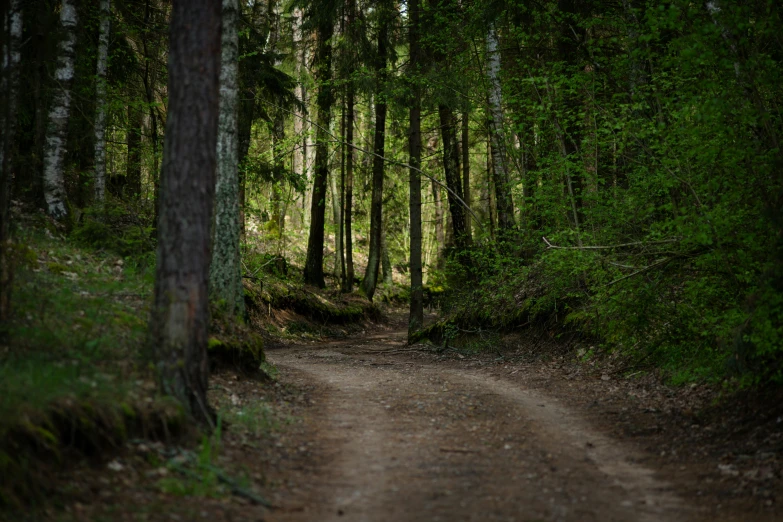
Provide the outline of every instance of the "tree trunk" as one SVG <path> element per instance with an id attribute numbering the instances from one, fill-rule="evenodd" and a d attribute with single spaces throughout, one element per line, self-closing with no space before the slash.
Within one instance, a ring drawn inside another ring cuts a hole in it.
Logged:
<path id="1" fill-rule="evenodd" d="M 337 180 L 337 176 L 333 175 L 330 178 L 331 202 L 333 223 L 335 227 L 334 254 L 333 274 L 335 278 L 339 280 L 343 271 L 341 262 L 342 256 L 342 247 L 341 226 L 342 220 L 341 203 L 342 197 L 340 193 L 340 188 Z"/>
<path id="2" fill-rule="evenodd" d="M 212 255 L 210 270 L 210 297 L 212 301 L 222 303 L 228 316 L 240 316 L 244 314 L 244 294 L 242 282 L 240 250 L 238 157 L 238 123 L 237 119 L 238 95 L 238 0 L 222 0 L 222 32 L 218 134 L 216 152 L 217 169 L 216 173 Z"/>
<path id="3" fill-rule="evenodd" d="M 71 100 L 71 89 L 75 73 L 75 54 L 77 15 L 73 0 L 61 0 L 60 20 L 64 35 L 58 46 L 58 66 L 55 72 L 55 79 L 57 83 L 48 117 L 44 150 L 43 173 L 43 185 L 48 214 L 59 221 L 68 217 L 64 175 L 64 165 Z"/>
<path id="4" fill-rule="evenodd" d="M 157 82 L 157 77 L 154 57 L 150 52 L 148 42 L 149 38 L 146 34 L 142 39 L 145 63 L 143 80 L 150 124 L 149 132 L 152 149 L 152 155 L 153 163 L 151 171 L 151 180 L 153 192 L 154 215 L 152 237 L 157 238 L 157 226 L 159 211 L 160 179 L 159 152 L 158 119 L 154 87 Z M 144 21 L 145 25 L 152 23 L 153 7 L 150 0 L 146 0 Z M 156 51 L 160 52 L 160 47 L 156 47 Z"/>
<path id="5" fill-rule="evenodd" d="M 319 25 L 317 32 L 317 46 L 315 59 L 316 77 L 319 86 L 317 100 L 318 113 L 315 167 L 310 213 L 310 224 L 307 253 L 304 271 L 304 282 L 321 288 L 325 287 L 323 267 L 324 234 L 326 197 L 329 169 L 329 133 L 333 95 L 331 85 L 331 69 L 333 24 L 328 20 Z"/>
<path id="6" fill-rule="evenodd" d="M 101 206 L 105 200 L 106 168 L 105 164 L 106 156 L 106 140 L 105 136 L 106 116 L 106 75 L 107 69 L 110 23 L 110 0 L 100 0 L 100 21 L 96 81 L 96 111 L 94 131 L 95 136 L 94 169 L 94 186 L 95 200 Z"/>
<path id="7" fill-rule="evenodd" d="M 467 245 L 467 238 L 465 216 L 465 210 L 460 201 L 462 197 L 462 185 L 460 177 L 458 142 L 456 136 L 456 124 L 453 112 L 448 106 L 440 105 L 438 108 L 443 146 L 444 170 L 448 189 L 447 193 L 455 248 L 461 253 Z"/>
<path id="8" fill-rule="evenodd" d="M 0 128 L 2 132 L 2 140 L 0 144 L 0 324 L 5 324 L 10 315 L 10 299 L 13 276 L 9 252 L 10 243 L 9 208 L 12 185 L 12 173 L 15 156 L 14 138 L 16 133 L 16 121 L 18 97 L 20 79 L 21 47 L 23 24 L 22 0 L 12 0 L 3 21 L 3 31 L 5 38 L 2 57 L 3 68 L 0 74 L 0 92 L 5 93 L 4 99 L 0 103 Z"/>
<path id="9" fill-rule="evenodd" d="M 277 179 L 284 169 L 283 156 L 283 143 L 285 139 L 285 135 L 283 111 L 275 109 L 272 130 L 272 136 L 274 160 L 275 176 L 271 186 L 272 194 L 271 200 L 272 212 L 271 220 L 274 225 L 274 230 L 278 238 L 282 238 L 284 232 L 285 222 L 285 215 L 283 211 L 283 203 L 282 199 L 284 188 L 282 179 Z"/>
<path id="10" fill-rule="evenodd" d="M 383 283 L 386 285 L 393 285 L 393 275 L 391 262 L 386 237 L 386 231 L 383 229 L 381 239 L 381 250 L 382 254 L 381 259 L 381 270 Z"/>
<path id="11" fill-rule="evenodd" d="M 372 176 L 372 190 L 370 220 L 370 237 L 368 261 L 364 278 L 361 287 L 368 299 L 372 300 L 376 288 L 381 258 L 382 214 L 382 204 L 384 173 L 385 134 L 387 106 L 384 94 L 377 92 L 375 110 L 376 115 L 374 139 L 374 149 Z M 385 72 L 387 60 L 387 43 L 388 25 L 381 20 L 378 36 L 378 42 L 376 70 L 379 91 L 384 88 L 386 76 Z"/>
<path id="12" fill-rule="evenodd" d="M 421 204 L 421 175 L 419 171 L 421 164 L 421 104 L 418 73 L 420 68 L 419 25 L 419 0 L 409 0 L 408 6 L 409 16 L 409 47 L 410 58 L 409 67 L 413 76 L 409 120 L 409 202 L 410 224 L 410 259 L 411 295 L 408 328 L 408 339 L 410 343 L 412 335 L 423 327 L 423 285 L 422 262 L 422 227 Z"/>
<path id="13" fill-rule="evenodd" d="M 272 213 L 271 220 L 274 225 L 274 231 L 278 238 L 283 238 L 285 223 L 285 217 L 283 197 L 284 190 L 284 180 L 280 176 L 284 168 L 284 161 L 283 147 L 285 138 L 284 113 L 280 108 L 274 106 L 271 110 L 273 118 L 272 125 L 272 139 L 274 159 L 275 177 L 272 183 Z M 280 19 L 277 0 L 268 0 L 267 16 L 270 26 L 270 30 L 267 48 L 268 52 L 277 53 L 280 29 Z M 277 57 L 275 63 L 276 68 L 283 62 Z"/>
<path id="14" fill-rule="evenodd" d="M 343 91 L 343 101 L 341 109 L 341 114 L 340 137 L 341 141 L 340 148 L 341 152 L 340 159 L 339 209 L 339 216 L 338 229 L 337 233 L 339 242 L 339 259 L 336 259 L 335 264 L 339 262 L 340 272 L 339 274 L 341 291 L 344 291 L 346 286 L 346 268 L 344 246 L 345 242 L 344 227 L 345 191 L 345 169 L 346 155 L 348 147 L 345 144 L 345 129 L 346 121 L 345 98 L 345 91 Z"/>
<path id="15" fill-rule="evenodd" d="M 210 251 L 210 229 L 214 195 L 217 135 L 221 36 L 221 0 L 174 0 L 171 14 L 168 91 L 169 101 L 165 135 L 156 277 L 153 307 L 150 320 L 150 345 L 155 355 L 161 389 L 181 402 L 187 412 L 199 422 L 212 426 L 214 415 L 207 402 L 208 372 L 207 346 L 209 321 L 208 290 Z"/>
<path id="16" fill-rule="evenodd" d="M 142 112 L 132 104 L 128 106 L 127 152 L 128 150 L 126 170 L 126 197 L 130 196 L 131 199 L 139 199 L 141 192 L 141 140 Z"/>
<path id="17" fill-rule="evenodd" d="M 304 142 L 304 115 L 300 106 L 296 104 L 293 110 L 293 132 L 297 141 L 294 145 L 292 160 L 292 170 L 298 178 L 304 179 L 305 173 Z M 302 53 L 297 51 L 302 47 L 302 31 L 301 27 L 302 13 L 301 9 L 294 8 L 291 21 L 292 25 L 294 55 L 295 59 L 294 76 L 297 82 L 294 91 L 295 98 L 303 101 L 302 78 Z M 299 205 L 295 204 L 292 216 L 294 227 L 302 227 L 304 223 L 303 209 L 298 209 Z M 300 196 L 304 201 L 304 194 L 297 194 L 295 202 L 298 203 Z"/>
<path id="18" fill-rule="evenodd" d="M 445 244 L 445 234 L 443 218 L 443 206 L 442 201 L 441 186 L 432 179 L 431 186 L 433 197 L 434 219 L 434 223 L 436 247 L 436 262 L 435 264 L 438 269 L 442 269 L 445 264 L 445 254 L 444 250 Z M 430 157 L 430 166 L 433 170 L 437 164 L 436 156 L 438 141 L 437 137 L 432 137 L 428 140 L 427 147 L 428 157 Z"/>
<path id="19" fill-rule="evenodd" d="M 353 146 L 354 136 L 354 110 L 355 94 L 353 82 L 349 82 L 347 88 L 346 113 L 346 135 L 347 149 L 346 154 L 345 187 L 344 218 L 345 229 L 346 273 L 345 283 L 343 291 L 347 293 L 352 292 L 355 275 L 353 256 L 352 221 L 353 190 L 354 182 L 354 158 L 355 158 Z M 354 0 L 350 0 L 351 5 Z M 349 28 L 351 22 L 349 18 Z"/>
<path id="20" fill-rule="evenodd" d="M 462 116 L 461 137 L 462 169 L 462 174 L 463 200 L 469 209 L 471 205 L 470 172 L 469 134 L 469 115 L 467 111 L 464 111 Z M 472 243 L 471 218 L 470 212 L 465 211 L 466 239 L 468 243 Z"/>
<path id="21" fill-rule="evenodd" d="M 491 117 L 490 126 L 490 133 L 494 179 L 498 221 L 498 229 L 507 230 L 514 228 L 513 205 L 505 155 L 505 145 L 502 106 L 502 94 L 499 76 L 500 70 L 500 53 L 497 35 L 494 24 L 492 22 L 487 33 L 487 75 L 489 83 L 489 104 Z"/>
<path id="22" fill-rule="evenodd" d="M 580 229 L 583 222 L 583 206 L 582 201 L 583 175 L 571 166 L 579 162 L 579 147 L 582 132 L 581 125 L 577 117 L 572 125 L 555 117 L 553 118 L 560 143 L 565 169 L 565 183 L 571 206 L 571 213 L 575 229 L 577 233 L 577 241 L 581 246 L 581 236 Z M 585 30 L 572 22 L 588 14 L 584 8 L 584 3 L 577 0 L 559 0 L 558 5 L 561 12 L 570 16 L 562 22 L 557 46 L 560 60 L 572 66 L 576 66 L 578 62 L 580 42 L 586 37 Z M 572 114 L 579 110 L 579 106 L 582 102 L 578 94 L 566 91 L 563 102 L 567 111 Z"/>

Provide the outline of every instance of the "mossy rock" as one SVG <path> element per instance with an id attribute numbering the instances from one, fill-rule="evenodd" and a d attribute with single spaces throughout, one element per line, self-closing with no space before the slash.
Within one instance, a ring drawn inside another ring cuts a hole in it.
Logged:
<path id="1" fill-rule="evenodd" d="M 259 335 L 249 331 L 245 331 L 240 335 L 214 335 L 209 338 L 208 347 L 208 353 L 211 365 L 218 367 L 232 367 L 246 374 L 257 374 L 265 360 L 263 349 L 263 338 Z"/>
<path id="2" fill-rule="evenodd" d="M 443 344 L 447 322 L 443 321 L 438 321 L 414 333 L 409 336 L 409 344 L 414 344 L 427 341 L 437 345 Z"/>

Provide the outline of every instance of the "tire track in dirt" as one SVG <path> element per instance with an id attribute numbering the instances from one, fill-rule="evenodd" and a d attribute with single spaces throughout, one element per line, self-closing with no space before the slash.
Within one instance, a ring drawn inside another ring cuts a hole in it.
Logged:
<path id="1" fill-rule="evenodd" d="M 268 354 L 284 375 L 287 369 L 320 385 L 324 393 L 316 398 L 320 408 L 313 417 L 314 447 L 323 462 L 315 470 L 301 510 L 273 514 L 269 520 L 420 521 L 608 521 L 674 522 L 687 519 L 690 511 L 674 494 L 670 485 L 656 478 L 650 470 L 634 463 L 635 453 L 593 429 L 568 407 L 543 395 L 485 375 L 398 359 L 381 358 L 366 354 L 367 342 L 355 345 L 331 343 L 325 348 L 277 350 Z"/>

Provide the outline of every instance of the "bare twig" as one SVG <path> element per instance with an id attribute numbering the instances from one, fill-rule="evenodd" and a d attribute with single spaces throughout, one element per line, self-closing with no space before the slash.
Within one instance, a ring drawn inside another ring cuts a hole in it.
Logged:
<path id="1" fill-rule="evenodd" d="M 639 269 L 632 273 L 614 280 L 607 284 L 603 285 L 604 287 L 613 285 L 626 279 L 627 279 L 656 267 L 664 264 L 674 259 L 674 257 L 670 257 L 661 260 L 650 265 L 646 267 Z"/>

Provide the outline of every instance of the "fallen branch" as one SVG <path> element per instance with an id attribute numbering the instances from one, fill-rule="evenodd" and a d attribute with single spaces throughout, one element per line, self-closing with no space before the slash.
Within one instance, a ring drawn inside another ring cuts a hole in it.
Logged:
<path id="1" fill-rule="evenodd" d="M 479 450 L 475 450 L 460 448 L 455 448 L 441 447 L 440 450 L 441 452 L 458 453 L 468 454 L 475 453 L 480 453 L 480 451 Z"/>
<path id="2" fill-rule="evenodd" d="M 610 286 L 629 278 L 644 272 L 661 265 L 666 263 L 674 259 L 674 257 L 670 257 L 659 261 L 625 276 L 619 278 L 614 280 L 602 286 L 606 287 Z"/>
<path id="3" fill-rule="evenodd" d="M 642 241 L 613 245 L 598 245 L 576 246 L 563 246 L 553 245 L 546 237 L 542 237 L 543 241 L 547 244 L 548 249 L 579 250 L 607 250 L 619 248 L 623 248 L 633 246 L 642 246 L 664 244 L 676 243 L 680 241 L 679 239 L 674 239 L 646 242 Z"/>

